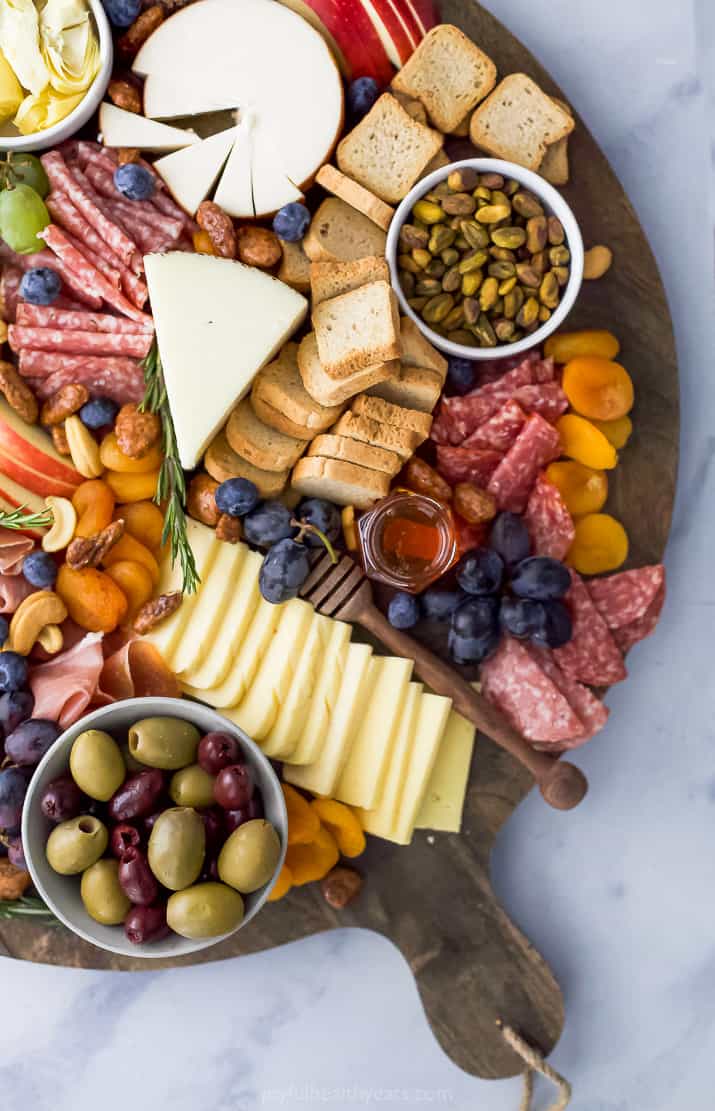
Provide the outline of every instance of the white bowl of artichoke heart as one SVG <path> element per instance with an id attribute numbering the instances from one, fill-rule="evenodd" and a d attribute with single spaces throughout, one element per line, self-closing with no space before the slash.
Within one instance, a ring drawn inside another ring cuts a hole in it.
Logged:
<path id="1" fill-rule="evenodd" d="M 101 0 L 0 0 L 0 151 L 7 152 L 46 149 L 67 139 L 89 119 L 103 98 L 111 74 L 113 54 L 111 30 Z"/>

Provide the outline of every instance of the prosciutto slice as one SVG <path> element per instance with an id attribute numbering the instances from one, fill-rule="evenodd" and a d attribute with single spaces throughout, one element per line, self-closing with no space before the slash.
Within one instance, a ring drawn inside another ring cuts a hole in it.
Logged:
<path id="1" fill-rule="evenodd" d="M 68 651 L 63 651 L 50 660 L 31 669 L 29 677 L 29 685 L 35 700 L 34 716 L 56 721 L 64 730 L 80 719 L 92 702 L 104 664 L 101 633 L 89 633 Z"/>
<path id="2" fill-rule="evenodd" d="M 33 586 L 20 574 L 0 574 L 0 614 L 12 614 L 26 597 L 37 589 Z"/>
<path id="3" fill-rule="evenodd" d="M 168 697 L 181 698 L 181 689 L 177 679 L 168 667 L 156 647 L 147 641 L 132 639 L 107 657 L 100 675 L 98 687 L 94 701 L 99 705 L 133 697 Z"/>
<path id="4" fill-rule="evenodd" d="M 20 574 L 23 560 L 26 554 L 33 549 L 34 543 L 31 538 L 4 526 L 0 526 L 0 574 L 5 575 L 16 576 Z"/>

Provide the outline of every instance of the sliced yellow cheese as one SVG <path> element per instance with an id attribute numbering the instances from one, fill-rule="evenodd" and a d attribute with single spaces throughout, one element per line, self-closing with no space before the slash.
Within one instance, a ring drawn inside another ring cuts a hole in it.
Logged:
<path id="1" fill-rule="evenodd" d="M 299 733 L 294 747 L 288 758 L 292 764 L 310 764 L 318 760 L 327 736 L 330 721 L 335 708 L 342 681 L 343 673 L 347 659 L 351 633 L 351 626 L 343 622 L 332 620 L 330 638 L 325 652 L 324 663 L 317 678 L 307 716 Z"/>
<path id="2" fill-rule="evenodd" d="M 349 805 L 370 809 L 378 803 L 398 729 L 401 712 L 413 668 L 413 660 L 400 657 L 375 657 L 371 662 L 368 680 L 369 699 L 361 711 L 361 721 L 348 759 L 337 786 L 335 797 Z"/>
<path id="3" fill-rule="evenodd" d="M 322 796 L 332 796 L 337 782 L 347 760 L 357 730 L 364 701 L 368 688 L 368 679 L 372 650 L 367 644 L 350 643 L 348 649 L 347 656 L 339 691 L 330 719 L 325 742 L 317 761 L 309 765 L 295 766 L 285 763 L 283 769 L 283 778 L 287 782 Z"/>
<path id="4" fill-rule="evenodd" d="M 190 668 L 198 666 L 206 655 L 215 636 L 220 620 L 231 597 L 243 558 L 246 550 L 245 546 L 222 543 L 208 575 L 201 588 L 191 618 L 190 630 L 177 646 L 172 657 L 172 669 L 179 678 Z"/>
<path id="5" fill-rule="evenodd" d="M 187 518 L 187 538 L 193 552 L 197 571 L 202 583 L 196 593 L 185 595 L 179 608 L 168 618 L 147 634 L 147 639 L 152 642 L 170 667 L 174 651 L 179 644 L 190 618 L 194 611 L 208 574 L 222 544 L 216 537 L 214 531 L 191 518 Z M 159 595 L 182 590 L 182 577 L 181 568 L 178 560 L 172 566 L 170 558 L 166 558 L 162 565 L 158 590 Z"/>
<path id="6" fill-rule="evenodd" d="M 447 724 L 451 707 L 451 699 L 431 694 L 422 694 L 413 744 L 410 750 L 406 776 L 401 796 L 397 818 L 391 830 L 384 836 L 399 844 L 408 844 L 411 840 L 417 817 Z"/>
<path id="7" fill-rule="evenodd" d="M 246 693 L 238 704 L 223 712 L 257 743 L 263 741 L 272 727 L 288 694 L 294 674 L 305 648 L 309 629 L 316 616 L 314 609 L 309 603 L 296 599 L 283 606 L 277 630 Z"/>
<path id="8" fill-rule="evenodd" d="M 357 812 L 364 830 L 376 836 L 387 837 L 396 822 L 402 791 L 406 776 L 410 753 L 416 731 L 423 687 L 421 683 L 412 682 L 408 686 L 395 743 L 386 775 L 382 794 L 376 807 L 370 810 L 361 809 Z"/>
<path id="9" fill-rule="evenodd" d="M 263 561 L 262 554 L 250 550 L 244 545 L 237 545 L 244 551 L 237 578 L 233 584 L 230 600 L 220 616 L 220 624 L 215 633 L 207 654 L 199 665 L 187 668 L 182 675 L 182 682 L 199 691 L 216 687 L 226 678 L 235 656 L 244 638 L 261 600 L 258 582 L 259 571 Z"/>
<path id="10" fill-rule="evenodd" d="M 415 823 L 415 828 L 457 833 L 461 830 L 463 809 L 475 738 L 475 726 L 456 712 L 451 711 L 448 721 Z"/>
<path id="11" fill-rule="evenodd" d="M 275 759 L 286 759 L 290 757 L 297 741 L 303 731 L 312 703 L 316 686 L 320 676 L 333 670 L 333 659 L 329 647 L 334 624 L 330 618 L 315 613 L 306 637 L 302 652 L 292 675 L 289 691 L 272 726 L 262 742 L 261 747 L 266 755 Z"/>

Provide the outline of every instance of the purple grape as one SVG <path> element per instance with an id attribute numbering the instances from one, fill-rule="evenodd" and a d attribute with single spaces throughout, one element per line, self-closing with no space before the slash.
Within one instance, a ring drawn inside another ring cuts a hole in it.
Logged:
<path id="1" fill-rule="evenodd" d="M 7 851 L 8 860 L 13 866 L 27 872 L 27 865 L 25 857 L 21 837 L 13 837 L 8 840 Z"/>
<path id="2" fill-rule="evenodd" d="M 36 766 L 61 733 L 61 729 L 56 722 L 46 719 L 35 719 L 31 718 L 22 723 L 5 738 L 5 750 L 8 757 L 17 765 Z"/>
<path id="3" fill-rule="evenodd" d="M 12 691 L 0 695 L 0 725 L 4 731 L 5 735 L 12 733 L 21 723 L 31 717 L 34 705 L 34 698 L 29 691 Z"/>
<path id="4" fill-rule="evenodd" d="M 28 778 L 20 768 L 11 766 L 0 770 L 0 827 L 7 829 L 18 826 L 21 818 L 23 804 L 28 785 Z"/>

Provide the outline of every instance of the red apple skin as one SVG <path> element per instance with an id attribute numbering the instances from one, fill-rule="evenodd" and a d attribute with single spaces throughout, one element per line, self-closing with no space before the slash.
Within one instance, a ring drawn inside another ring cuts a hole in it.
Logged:
<path id="1" fill-rule="evenodd" d="M 51 441 L 47 436 L 47 451 L 33 443 L 19 429 L 20 419 L 14 415 L 6 416 L 7 410 L 0 409 L 0 453 L 12 460 L 16 460 L 21 466 L 37 472 L 57 481 L 63 485 L 72 488 L 82 482 L 82 477 L 69 462 L 65 462 L 59 457 L 54 457 Z M 33 434 L 44 437 L 47 435 L 34 426 L 27 426 L 33 428 Z M 30 489 L 34 489 L 19 478 L 16 480 Z M 40 493 L 48 493 L 51 491 L 36 491 Z M 13 475 L 7 468 L 6 473 Z"/>
<path id="2" fill-rule="evenodd" d="M 17 457 L 12 457 L 0 452 L 0 475 L 5 474 L 32 492 L 42 496 L 53 495 L 60 496 L 71 499 L 76 489 L 77 484 L 70 484 L 50 476 L 45 472 L 41 472 L 30 468 L 22 464 Z"/>
<path id="3" fill-rule="evenodd" d="M 362 0 L 364 8 L 371 4 L 392 42 L 394 49 L 401 64 L 405 63 L 414 51 L 421 38 L 422 34 L 412 10 L 404 0 Z"/>
<path id="4" fill-rule="evenodd" d="M 359 0 L 304 0 L 340 49 L 347 71 L 348 81 L 364 75 L 372 77 L 382 86 L 388 85 L 394 75 L 395 70 L 388 57 L 377 33 Z M 300 12 L 300 6 L 292 0 L 287 5 Z"/>
<path id="5" fill-rule="evenodd" d="M 413 11 L 417 24 L 420 29 L 420 40 L 427 31 L 438 24 L 439 20 L 436 8 L 432 0 L 394 0 L 399 5 L 408 7 Z"/>

